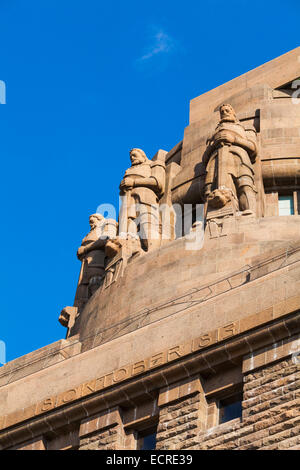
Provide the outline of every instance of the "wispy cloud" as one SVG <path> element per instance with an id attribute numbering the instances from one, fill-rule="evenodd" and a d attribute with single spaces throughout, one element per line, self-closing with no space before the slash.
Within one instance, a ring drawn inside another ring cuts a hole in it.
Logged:
<path id="1" fill-rule="evenodd" d="M 171 36 L 161 29 L 157 30 L 157 28 L 155 32 L 151 37 L 151 45 L 147 49 L 144 55 L 143 55 L 137 60 L 141 62 L 147 61 L 155 56 L 169 53 L 175 49 L 176 42 Z"/>

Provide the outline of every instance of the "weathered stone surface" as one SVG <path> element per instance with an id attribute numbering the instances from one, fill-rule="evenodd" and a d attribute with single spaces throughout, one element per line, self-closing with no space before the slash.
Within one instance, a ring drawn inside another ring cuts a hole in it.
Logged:
<path id="1" fill-rule="evenodd" d="M 183 140 L 167 153 L 161 150 L 150 161 L 140 148 L 130 151 L 132 165 L 126 172 L 120 187 L 129 211 L 120 213 L 118 234 L 116 221 L 108 222 L 98 214 L 90 216 L 91 230 L 78 249 L 78 256 L 83 264 L 73 307 L 63 309 L 60 320 L 68 329 L 68 339 L 60 341 L 8 363 L 0 369 L 0 449 L 50 449 L 111 450 L 140 448 L 144 436 L 156 432 L 156 449 L 240 450 L 275 449 L 300 449 L 300 182 L 300 107 L 292 103 L 292 83 L 300 74 L 295 58 L 300 52 L 299 48 L 192 101 L 190 125 L 185 129 Z M 241 400 L 241 415 L 223 423 L 226 407 Z M 279 203 L 283 196 L 289 196 L 294 214 L 280 216 Z M 201 243 L 191 250 L 192 239 L 203 229 Z M 188 224 L 179 210 L 186 202 L 194 205 L 184 208 L 190 216 Z M 187 232 L 179 233 L 180 226 L 185 226 Z M 159 237 L 152 237 L 151 226 Z M 140 237 L 139 224 L 145 236 Z"/>

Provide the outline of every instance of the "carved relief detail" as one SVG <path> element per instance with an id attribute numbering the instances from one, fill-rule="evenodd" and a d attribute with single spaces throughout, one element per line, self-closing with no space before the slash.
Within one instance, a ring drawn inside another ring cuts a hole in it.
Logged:
<path id="1" fill-rule="evenodd" d="M 117 222 L 111 219 L 106 219 L 100 214 L 96 213 L 89 216 L 90 231 L 82 241 L 81 245 L 77 251 L 77 257 L 82 263 L 73 307 L 65 307 L 62 311 L 59 318 L 59 322 L 70 330 L 74 324 L 76 317 L 78 317 L 89 299 L 101 285 L 104 278 L 106 261 L 105 256 L 105 245 L 109 239 L 116 236 L 117 226 Z"/>
<path id="2" fill-rule="evenodd" d="M 206 203 L 206 220 L 233 215 L 240 213 L 244 215 L 256 215 L 256 197 L 257 191 L 255 185 L 255 177 L 253 164 L 257 156 L 256 131 L 249 133 L 238 120 L 234 110 L 230 104 L 225 104 L 220 107 L 220 121 L 217 126 L 212 138 L 208 140 L 208 146 L 203 161 L 206 167 L 206 173 L 204 191 L 204 196 Z"/>

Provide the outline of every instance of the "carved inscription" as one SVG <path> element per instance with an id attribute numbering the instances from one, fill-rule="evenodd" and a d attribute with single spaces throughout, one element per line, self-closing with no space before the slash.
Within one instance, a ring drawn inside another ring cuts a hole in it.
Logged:
<path id="1" fill-rule="evenodd" d="M 0 429 L 4 429 L 8 424 L 12 425 L 34 416 L 42 414 L 96 392 L 107 388 L 131 378 L 142 374 L 148 371 L 179 359 L 216 343 L 222 341 L 239 333 L 239 326 L 238 322 L 232 322 L 222 327 L 205 334 L 186 343 L 181 344 L 155 354 L 148 358 L 120 368 L 104 376 L 93 379 L 78 386 L 53 397 L 47 398 L 35 405 L 27 408 L 17 413 L 13 416 L 9 415 L 3 417 L 0 421 Z"/>

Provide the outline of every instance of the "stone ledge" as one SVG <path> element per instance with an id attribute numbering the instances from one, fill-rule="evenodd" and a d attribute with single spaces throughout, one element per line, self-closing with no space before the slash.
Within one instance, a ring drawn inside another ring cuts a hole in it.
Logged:
<path id="1" fill-rule="evenodd" d="M 1 418 L 0 423 L 2 430 L 0 434 L 0 444 L 6 447 L 17 441 L 26 441 L 30 432 L 30 437 L 43 434 L 51 429 L 56 429 L 82 419 L 106 409 L 124 405 L 131 406 L 143 397 L 155 396 L 157 390 L 180 380 L 184 380 L 193 375 L 209 373 L 224 370 L 224 364 L 241 363 L 243 356 L 251 351 L 250 337 L 259 335 L 261 345 L 264 337 L 265 345 L 271 344 L 274 340 L 269 331 L 269 327 L 263 327 L 258 330 L 242 335 L 238 338 L 229 339 L 222 344 L 208 348 L 204 351 L 194 352 L 182 357 L 177 357 L 174 363 L 164 364 L 152 371 L 145 371 L 140 375 L 127 380 L 123 383 L 110 386 L 108 390 L 90 391 L 88 395 L 71 397 L 72 403 L 61 401 L 58 407 L 53 406 L 55 396 L 43 401 L 44 405 L 48 404 L 48 409 L 42 410 L 41 404 L 35 405 L 25 410 L 20 410 L 10 415 Z M 293 325 L 294 329 L 300 330 L 300 316 L 298 312 L 272 324 L 273 331 L 281 329 L 283 323 L 287 325 Z"/>
<path id="2" fill-rule="evenodd" d="M 32 374 L 40 370 L 44 369 L 57 363 L 65 360 L 81 352 L 81 344 L 78 339 L 78 335 L 74 337 L 57 341 L 44 347 L 11 361 L 0 368 L 0 388 L 14 381 L 19 380 L 24 377 Z"/>

